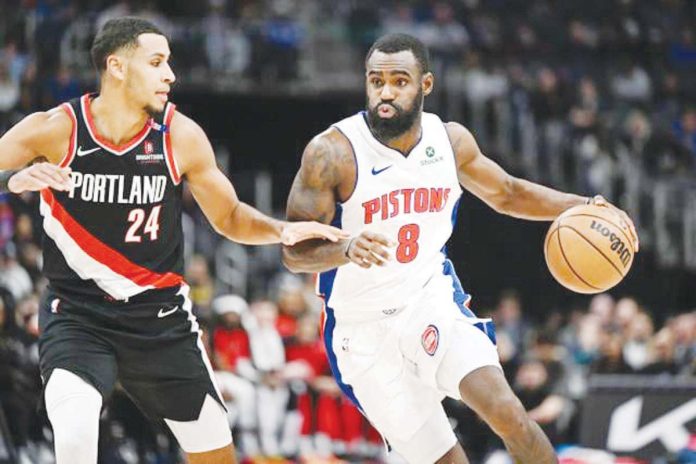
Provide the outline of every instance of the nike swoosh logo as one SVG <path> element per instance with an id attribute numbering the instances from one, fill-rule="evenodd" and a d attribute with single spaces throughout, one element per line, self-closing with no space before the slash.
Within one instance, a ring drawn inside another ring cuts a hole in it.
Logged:
<path id="1" fill-rule="evenodd" d="M 165 308 L 161 308 L 157 314 L 158 318 L 163 318 L 168 316 L 172 314 L 177 311 L 179 307 L 177 306 L 175 306 L 175 307 L 169 310 L 165 311 Z"/>
<path id="2" fill-rule="evenodd" d="M 373 175 L 377 175 L 386 170 L 392 167 L 394 165 L 389 165 L 379 170 L 374 167 L 373 167 L 371 172 L 372 172 Z"/>
<path id="3" fill-rule="evenodd" d="M 81 146 L 79 146 L 77 152 L 77 156 L 80 157 L 84 156 L 99 150 L 102 148 L 100 147 L 96 147 L 92 149 L 87 150 L 83 150 Z"/>

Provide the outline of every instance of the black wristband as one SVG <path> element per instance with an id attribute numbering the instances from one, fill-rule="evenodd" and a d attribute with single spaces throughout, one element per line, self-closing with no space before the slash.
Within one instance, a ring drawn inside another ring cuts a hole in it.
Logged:
<path id="1" fill-rule="evenodd" d="M 19 171 L 13 170 L 8 170 L 6 171 L 0 171 L 0 193 L 7 192 L 9 192 L 8 184 L 11 177 Z"/>

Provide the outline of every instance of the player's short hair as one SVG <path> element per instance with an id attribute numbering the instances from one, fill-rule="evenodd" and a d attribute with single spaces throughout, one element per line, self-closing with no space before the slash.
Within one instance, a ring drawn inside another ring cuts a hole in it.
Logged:
<path id="1" fill-rule="evenodd" d="M 106 61 L 109 55 L 122 48 L 137 48 L 139 35 L 146 33 L 164 34 L 159 28 L 149 21 L 141 18 L 133 17 L 121 17 L 107 21 L 99 31 L 94 40 L 91 49 L 91 55 L 93 63 L 99 73 L 106 69 Z"/>
<path id="2" fill-rule="evenodd" d="M 421 73 L 425 73 L 430 71 L 430 62 L 428 48 L 418 39 L 410 35 L 401 33 L 396 33 L 383 36 L 376 40 L 368 51 L 365 58 L 365 64 L 376 50 L 389 54 L 409 50 L 412 52 L 419 65 Z"/>

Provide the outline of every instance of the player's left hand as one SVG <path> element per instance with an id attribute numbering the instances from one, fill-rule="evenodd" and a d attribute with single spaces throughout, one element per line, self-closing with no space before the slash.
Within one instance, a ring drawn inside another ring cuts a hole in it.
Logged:
<path id="1" fill-rule="evenodd" d="M 596 195 L 590 200 L 590 204 L 598 206 L 607 207 L 617 214 L 622 222 L 622 226 L 629 232 L 633 241 L 635 253 L 639 251 L 639 238 L 634 223 L 626 213 L 609 202 L 601 195 Z"/>
<path id="2" fill-rule="evenodd" d="M 281 234 L 281 243 L 287 246 L 291 246 L 299 242 L 310 239 L 327 239 L 333 242 L 343 239 L 349 238 L 350 234 L 343 230 L 338 228 L 316 222 L 306 221 L 304 222 L 288 222 L 284 224 Z"/>

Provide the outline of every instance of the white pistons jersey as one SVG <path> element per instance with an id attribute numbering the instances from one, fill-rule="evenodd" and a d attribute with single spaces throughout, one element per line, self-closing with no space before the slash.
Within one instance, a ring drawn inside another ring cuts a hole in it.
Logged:
<path id="1" fill-rule="evenodd" d="M 361 112 L 339 122 L 334 126 L 348 138 L 354 151 L 357 177 L 354 191 L 348 200 L 336 206 L 336 213 L 333 224 L 356 236 L 366 230 L 384 235 L 398 245 L 389 251 L 393 258 L 384 266 L 374 266 L 365 270 L 352 262 L 321 274 L 318 281 L 318 289 L 330 309 L 340 318 L 340 314 L 353 317 L 386 315 L 402 307 L 426 285 L 433 276 L 452 273 L 451 264 L 446 259 L 444 247 L 452 232 L 457 206 L 461 193 L 454 154 L 444 124 L 436 114 L 422 113 L 422 134 L 420 140 L 407 156 L 383 144 L 373 136 L 368 126 L 365 113 Z"/>

